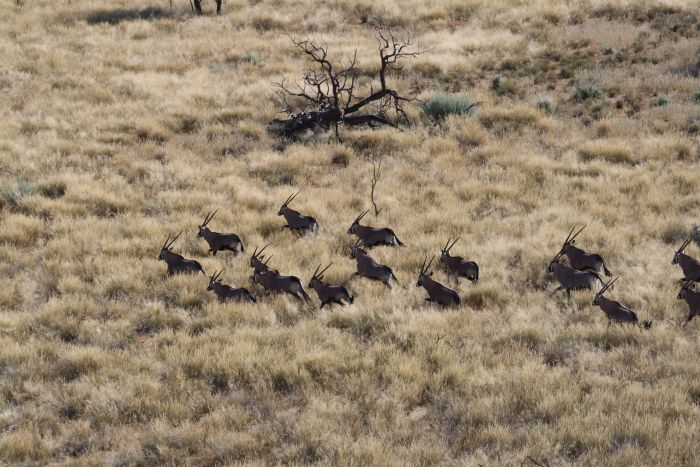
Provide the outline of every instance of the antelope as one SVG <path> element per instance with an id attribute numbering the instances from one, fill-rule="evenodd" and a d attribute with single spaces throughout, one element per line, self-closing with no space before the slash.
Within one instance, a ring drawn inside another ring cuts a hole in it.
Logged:
<path id="1" fill-rule="evenodd" d="M 430 302 L 436 302 L 443 306 L 459 305 L 461 301 L 457 292 L 432 279 L 432 272 L 429 272 L 430 267 L 434 259 L 434 255 L 426 267 L 427 255 L 420 270 L 416 286 L 419 287 L 423 287 L 427 292 L 429 297 L 424 300 Z"/>
<path id="2" fill-rule="evenodd" d="M 684 253 L 685 248 L 689 245 L 692 239 L 688 239 L 676 252 L 672 261 L 673 265 L 679 264 L 684 274 L 682 281 L 688 280 L 696 282 L 700 282 L 700 262 L 694 258 Z"/>
<path id="3" fill-rule="evenodd" d="M 261 285 L 265 289 L 271 292 L 283 292 L 288 293 L 298 299 L 306 301 L 311 301 L 310 297 L 303 288 L 302 284 L 299 278 L 292 276 L 282 276 L 277 273 L 270 271 L 264 272 L 254 272 L 253 276 L 250 277 L 250 281 L 255 284 Z"/>
<path id="4" fill-rule="evenodd" d="M 323 282 L 323 274 L 332 264 L 332 263 L 319 272 L 321 265 L 317 267 L 308 285 L 309 288 L 313 288 L 321 301 L 320 309 L 321 309 L 327 304 L 338 303 L 336 304 L 344 305 L 343 300 L 350 304 L 354 302 L 354 297 L 350 295 L 346 288 L 342 286 L 333 285 Z"/>
<path id="5" fill-rule="evenodd" d="M 390 228 L 378 228 L 367 226 L 363 226 L 359 224 L 362 219 L 370 210 L 366 210 L 355 219 L 346 233 L 356 235 L 366 247 L 370 248 L 377 245 L 400 246 L 404 246 L 404 245 Z"/>
<path id="6" fill-rule="evenodd" d="M 441 251 L 440 261 L 445 267 L 448 272 L 454 274 L 458 277 L 465 277 L 474 283 L 478 282 L 479 276 L 479 267 L 477 263 L 473 261 L 468 261 L 459 256 L 450 256 L 449 252 L 461 237 L 459 237 L 450 245 L 451 238 L 449 238 L 445 246 Z"/>
<path id="7" fill-rule="evenodd" d="M 612 276 L 611 272 L 607 267 L 604 260 L 600 255 L 593 253 L 587 253 L 583 250 L 574 246 L 576 237 L 586 228 L 585 224 L 579 231 L 573 234 L 576 226 L 574 226 L 567 237 L 560 251 L 560 255 L 566 255 L 569 260 L 570 265 L 575 269 L 581 271 L 593 271 L 599 273 L 604 272 L 606 276 Z"/>
<path id="8" fill-rule="evenodd" d="M 379 264 L 368 255 L 367 251 L 360 247 L 361 241 L 360 239 L 356 244 L 351 247 L 351 258 L 355 259 L 357 264 L 357 271 L 353 274 L 365 277 L 369 279 L 383 282 L 387 287 L 391 287 L 390 282 L 392 279 L 398 283 L 397 279 L 390 267 Z"/>
<path id="9" fill-rule="evenodd" d="M 181 233 L 171 240 L 170 239 L 170 234 L 161 248 L 160 255 L 156 258 L 159 260 L 165 261 L 167 265 L 167 274 L 172 275 L 177 273 L 188 274 L 196 274 L 201 271 L 202 273 L 206 275 L 200 263 L 194 260 L 189 260 L 178 254 L 172 252 L 171 248 L 175 241 L 180 237 Z"/>
<path id="10" fill-rule="evenodd" d="M 254 272 L 272 272 L 279 275 L 279 271 L 276 270 L 269 267 L 268 264 L 272 256 L 268 257 L 267 260 L 263 261 L 265 257 L 262 253 L 270 244 L 268 242 L 259 252 L 256 247 L 255 249 L 249 263 L 250 267 L 254 268 Z"/>
<path id="11" fill-rule="evenodd" d="M 603 282 L 599 275 L 594 271 L 580 271 L 575 269 L 560 262 L 561 252 L 551 261 L 547 270 L 553 274 L 559 283 L 561 285 L 550 294 L 553 294 L 560 290 L 566 290 L 568 296 L 570 297 L 571 290 L 591 290 L 597 281 L 602 284 Z"/>
<path id="12" fill-rule="evenodd" d="M 603 287 L 596 294 L 592 304 L 594 306 L 598 306 L 605 314 L 608 319 L 608 324 L 613 322 L 620 323 L 626 323 L 640 325 L 636 313 L 629 308 L 616 301 L 607 298 L 603 295 L 616 282 L 619 276 L 602 285 Z M 642 321 L 641 326 L 646 329 L 648 329 L 652 326 L 652 321 Z"/>
<path id="13" fill-rule="evenodd" d="M 222 284 L 219 278 L 223 272 L 223 268 L 219 273 L 215 273 L 210 278 L 209 284 L 206 291 L 213 291 L 216 295 L 220 303 L 228 300 L 247 301 L 254 303 L 256 303 L 256 299 L 252 296 L 248 290 L 244 288 L 234 288 L 228 285 Z"/>
<path id="14" fill-rule="evenodd" d="M 233 233 L 220 233 L 211 231 L 208 227 L 209 222 L 212 220 L 218 211 L 218 210 L 207 214 L 202 224 L 199 226 L 197 236 L 205 239 L 209 246 L 209 251 L 215 256 L 217 252 L 226 250 L 233 251 L 234 255 L 238 255 L 237 247 L 240 246 L 241 252 L 245 252 L 244 246 L 239 236 Z"/>
<path id="15" fill-rule="evenodd" d="M 677 299 L 686 301 L 688 305 L 689 309 L 689 314 L 686 322 L 684 325 L 691 321 L 694 316 L 700 315 L 700 292 L 695 291 L 691 289 L 692 281 L 686 280 L 683 284 L 681 289 L 677 297 Z"/>
<path id="16" fill-rule="evenodd" d="M 318 229 L 318 225 L 316 221 L 313 217 L 304 215 L 288 207 L 288 204 L 300 193 L 298 192 L 287 198 L 287 199 L 278 211 L 278 216 L 283 216 L 288 224 L 283 227 L 296 231 L 303 230 L 307 230 L 314 232 Z"/>

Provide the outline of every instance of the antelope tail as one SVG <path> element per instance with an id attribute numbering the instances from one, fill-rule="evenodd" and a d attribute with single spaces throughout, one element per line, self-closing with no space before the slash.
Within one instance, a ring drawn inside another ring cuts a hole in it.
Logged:
<path id="1" fill-rule="evenodd" d="M 303 288 L 301 288 L 300 292 L 302 295 L 305 301 L 308 302 L 312 301 L 312 299 L 311 298 Z"/>
<path id="2" fill-rule="evenodd" d="M 613 273 L 608 269 L 606 264 L 604 263 L 603 262 L 603 267 L 605 275 L 609 277 L 613 275 Z"/>
<path id="3" fill-rule="evenodd" d="M 241 252 L 244 253 L 245 253 L 245 248 L 243 243 L 242 242 L 241 240 L 239 243 L 241 248 Z"/>
<path id="4" fill-rule="evenodd" d="M 354 296 L 348 295 L 348 302 L 351 304 L 355 303 L 354 302 Z"/>
<path id="5" fill-rule="evenodd" d="M 400 241 L 396 235 L 394 235 L 394 239 L 396 240 L 398 246 L 404 246 L 404 243 Z"/>

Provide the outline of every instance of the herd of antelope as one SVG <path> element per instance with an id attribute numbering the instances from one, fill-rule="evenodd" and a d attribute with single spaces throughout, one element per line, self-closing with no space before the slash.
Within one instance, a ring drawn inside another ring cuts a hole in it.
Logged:
<path id="1" fill-rule="evenodd" d="M 626 306 L 604 295 L 620 277 L 604 282 L 600 275 L 613 276 L 604 259 L 599 254 L 589 253 L 575 246 L 576 239 L 585 226 L 574 233 L 576 227 L 572 228 L 559 251 L 546 268 L 560 285 L 551 294 L 564 289 L 569 297 L 572 290 L 593 290 L 600 283 L 601 287 L 595 295 L 592 305 L 601 308 L 610 323 L 630 323 L 646 328 L 651 327 L 651 321 L 639 321 L 636 313 Z M 353 275 L 380 282 L 389 287 L 400 282 L 389 266 L 378 263 L 368 252 L 370 248 L 382 245 L 396 247 L 404 246 L 392 229 L 359 224 L 369 211 L 363 211 L 352 223 L 347 233 L 358 238 L 350 248 L 349 257 L 356 261 L 356 271 Z M 298 277 L 282 275 L 279 271 L 269 266 L 271 257 L 263 254 L 270 244 L 255 249 L 250 258 L 249 265 L 253 270 L 249 280 L 269 293 L 287 293 L 304 302 L 310 302 L 311 298 Z M 687 240 L 675 253 L 671 264 L 680 265 L 684 275 L 678 299 L 686 301 L 690 309 L 686 324 L 695 316 L 700 314 L 700 292 L 694 291 L 693 284 L 700 281 L 700 262 L 683 252 L 692 240 Z M 426 300 L 446 307 L 460 305 L 461 301 L 458 292 L 435 280 L 431 269 L 435 256 L 429 260 L 427 255 L 419 271 L 416 286 L 424 288 L 428 296 Z M 333 304 L 353 304 L 354 296 L 342 285 L 336 285 L 323 281 L 323 275 L 331 267 L 332 263 L 323 268 L 320 263 L 312 275 L 307 287 L 314 290 L 321 303 L 320 308 Z M 221 233 L 210 230 L 208 226 L 218 211 L 207 213 L 196 235 L 205 240 L 212 255 L 228 250 L 235 254 L 246 253 L 241 237 L 233 233 Z M 449 238 L 441 249 L 439 262 L 447 273 L 458 279 L 464 277 L 475 284 L 479 279 L 479 267 L 477 263 L 458 256 L 452 256 L 450 252 L 460 238 Z M 202 264 L 172 252 L 172 246 L 182 233 L 171 239 L 169 235 L 161 249 L 158 259 L 167 263 L 167 274 L 205 274 Z M 318 230 L 319 225 L 314 218 L 292 209 L 287 205 L 297 197 L 298 192 L 286 199 L 277 213 L 287 221 L 284 226 L 300 235 Z M 256 299 L 247 288 L 237 288 L 221 283 L 223 269 L 210 276 L 207 290 L 215 293 L 219 301 L 236 300 L 255 303 Z M 563 263 L 563 256 L 568 260 L 568 264 Z"/>

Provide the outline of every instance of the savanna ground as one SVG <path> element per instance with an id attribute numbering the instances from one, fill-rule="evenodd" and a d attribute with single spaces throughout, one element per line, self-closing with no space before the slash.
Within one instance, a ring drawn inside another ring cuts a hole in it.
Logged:
<path id="1" fill-rule="evenodd" d="M 700 321 L 681 328 L 688 307 L 676 299 L 681 271 L 670 264 L 674 250 L 689 234 L 695 236 L 688 253 L 699 256 L 699 220 L 700 20 L 697 2 L 537 1 L 224 1 L 222 16 L 213 16 L 214 2 L 204 2 L 206 16 L 192 17 L 187 2 L 94 1 L 4 0 L 0 6 L 0 408 L 0 460 L 4 462 L 102 464 L 338 463 L 355 465 L 436 464 L 519 464 L 529 456 L 541 464 L 692 465 L 700 462 Z M 451 117 L 437 124 L 423 117 L 417 102 L 406 107 L 412 124 L 401 128 L 343 130 L 342 145 L 329 132 L 283 147 L 265 129 L 282 107 L 269 83 L 299 77 L 306 64 L 286 36 L 324 38 L 335 58 L 347 57 L 357 47 L 364 85 L 377 70 L 375 27 L 379 20 L 399 34 L 410 31 L 422 54 L 389 76 L 400 91 L 427 101 L 434 93 L 459 93 L 481 102 L 476 115 Z M 373 249 L 375 258 L 393 267 L 402 285 L 392 290 L 359 278 L 348 282 L 356 304 L 319 311 L 289 298 L 260 296 L 258 305 L 216 303 L 203 276 L 168 277 L 156 256 L 167 233 L 185 232 L 173 249 L 201 261 L 207 272 L 225 266 L 224 282 L 248 286 L 248 256 L 209 255 L 195 228 L 209 210 L 221 208 L 211 228 L 240 233 L 248 250 L 272 241 L 273 266 L 306 282 L 318 262 L 335 262 L 325 278 L 344 283 L 354 270 L 346 231 L 355 215 L 369 206 L 369 177 L 373 160 L 383 161 L 376 202 L 385 210 L 366 222 L 392 226 L 407 247 Z M 608 325 L 589 292 L 549 296 L 555 285 L 545 269 L 571 226 L 589 224 L 577 244 L 602 254 L 621 279 L 610 294 L 655 323 L 651 331 Z M 453 251 L 480 262 L 481 282 L 453 282 L 438 268 L 435 277 L 458 288 L 464 304 L 448 311 L 424 303 L 425 291 L 414 286 L 421 262 L 456 234 L 463 237 Z M 320 233 L 297 239 L 276 215 L 280 203 L 297 188 L 303 191 L 292 206 L 319 219 Z"/>

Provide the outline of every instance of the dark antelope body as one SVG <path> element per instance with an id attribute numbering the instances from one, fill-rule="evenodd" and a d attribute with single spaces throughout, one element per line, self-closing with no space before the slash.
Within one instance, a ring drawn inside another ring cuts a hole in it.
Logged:
<path id="1" fill-rule="evenodd" d="M 680 300 L 684 300 L 688 304 L 689 310 L 689 314 L 687 319 L 686 324 L 692 320 L 694 316 L 700 315 L 700 292 L 695 291 L 691 289 L 692 281 L 686 280 L 683 285 L 677 297 Z"/>
<path id="2" fill-rule="evenodd" d="M 193 0 L 193 2 L 192 6 L 198 16 L 202 14 L 202 9 L 201 4 L 202 0 Z M 218 16 L 221 12 L 221 9 L 223 0 L 215 0 L 216 6 L 216 12 Z"/>
<path id="3" fill-rule="evenodd" d="M 392 230 L 388 228 L 378 228 L 367 226 L 363 226 L 359 224 L 360 220 L 370 211 L 365 211 L 356 218 L 349 229 L 347 233 L 356 235 L 366 247 L 370 248 L 378 245 L 403 246 L 404 244 L 400 241 Z"/>
<path id="4" fill-rule="evenodd" d="M 464 277 L 476 284 L 479 279 L 479 267 L 476 262 L 466 260 L 459 256 L 451 256 L 449 253 L 452 248 L 460 238 L 459 236 L 451 245 L 450 242 L 451 238 L 449 238 L 445 246 L 441 251 L 440 261 L 445 267 L 448 272 L 456 275 L 459 277 Z"/>
<path id="5" fill-rule="evenodd" d="M 619 277 L 618 277 L 603 285 L 600 291 L 597 292 L 592 305 L 597 306 L 605 313 L 609 323 L 613 322 L 620 323 L 626 323 L 638 325 L 640 324 L 636 313 L 629 308 L 617 301 L 606 298 L 604 294 L 614 283 Z M 652 323 L 651 321 L 644 321 L 640 325 L 647 329 L 651 327 Z"/>
<path id="6" fill-rule="evenodd" d="M 354 300 L 345 287 L 331 284 L 323 282 L 323 273 L 333 264 L 331 263 L 319 273 L 320 265 L 317 267 L 308 285 L 309 288 L 313 288 L 321 301 L 320 309 L 327 304 L 338 303 L 336 304 L 344 305 L 343 301 L 352 304 Z"/>
<path id="7" fill-rule="evenodd" d="M 190 260 L 186 259 L 182 256 L 171 251 L 171 247 L 181 234 L 181 233 L 171 240 L 169 234 L 161 249 L 158 259 L 166 262 L 168 275 L 179 274 L 197 274 L 199 271 L 206 275 L 200 263 L 194 260 Z"/>
<path id="8" fill-rule="evenodd" d="M 684 280 L 688 280 L 698 282 L 700 282 L 700 262 L 694 258 L 684 253 L 685 248 L 689 245 L 692 239 L 688 239 L 676 252 L 672 261 L 674 265 L 679 264 L 684 274 Z"/>
<path id="9" fill-rule="evenodd" d="M 599 275 L 593 271 L 580 271 L 559 262 L 560 255 L 557 255 L 551 262 L 548 268 L 548 272 L 551 272 L 561 285 L 551 293 L 554 293 L 560 290 L 565 290 L 569 297 L 572 290 L 592 290 L 597 282 L 604 283 Z"/>
<path id="10" fill-rule="evenodd" d="M 244 246 L 239 236 L 232 233 L 220 233 L 211 231 L 208 227 L 209 222 L 211 221 L 218 211 L 218 209 L 212 213 L 207 214 L 202 224 L 199 226 L 197 236 L 205 239 L 209 246 L 209 250 L 214 256 L 219 251 L 230 250 L 236 255 L 239 253 L 237 249 L 239 245 L 241 252 L 245 252 Z"/>
<path id="11" fill-rule="evenodd" d="M 256 299 L 252 296 L 248 290 L 244 288 L 234 288 L 228 285 L 222 284 L 219 278 L 223 271 L 223 270 L 218 273 L 215 272 L 210 278 L 209 284 L 207 290 L 215 293 L 220 302 L 224 302 L 228 300 L 247 301 L 254 303 L 256 303 Z"/>
<path id="12" fill-rule="evenodd" d="M 276 273 L 269 271 L 265 272 L 255 272 L 250 278 L 251 282 L 260 285 L 266 290 L 272 292 L 282 292 L 287 293 L 301 300 L 310 301 L 311 299 L 304 289 L 299 278 L 292 276 L 282 276 Z"/>
<path id="13" fill-rule="evenodd" d="M 427 255 L 419 272 L 417 284 L 418 287 L 423 287 L 427 292 L 429 297 L 425 300 L 431 302 L 435 302 L 443 306 L 459 305 L 461 301 L 457 292 L 432 279 L 432 272 L 429 271 L 431 265 L 434 257 L 430 260 L 426 267 Z"/>
<path id="14" fill-rule="evenodd" d="M 293 230 L 308 230 L 312 232 L 316 231 L 318 229 L 318 225 L 316 221 L 313 217 L 304 215 L 288 207 L 288 204 L 300 193 L 298 192 L 288 197 L 278 212 L 278 215 L 284 217 L 287 223 L 284 227 Z"/>
<path id="15" fill-rule="evenodd" d="M 560 255 L 566 255 L 571 266 L 575 269 L 581 271 L 591 270 L 599 273 L 604 272 L 606 276 L 612 276 L 611 272 L 607 267 L 604 260 L 599 254 L 591 253 L 587 253 L 582 249 L 575 246 L 575 238 L 584 230 L 586 226 L 582 227 L 579 231 L 573 234 L 576 227 L 574 226 L 567 237 L 560 251 Z"/>
<path id="16" fill-rule="evenodd" d="M 254 270 L 254 272 L 272 272 L 279 275 L 279 271 L 276 270 L 268 266 L 269 261 L 272 256 L 268 257 L 265 261 L 265 256 L 261 253 L 271 244 L 267 243 L 259 252 L 256 247 L 250 260 L 249 264 Z"/>
<path id="17" fill-rule="evenodd" d="M 355 275 L 363 276 L 369 279 L 383 282 L 386 286 L 391 287 L 390 283 L 392 279 L 398 283 L 397 279 L 391 268 L 387 266 L 378 263 L 368 255 L 367 251 L 360 247 L 361 241 L 358 241 L 355 245 L 351 247 L 351 258 L 355 259 L 357 264 L 357 271 Z"/>

